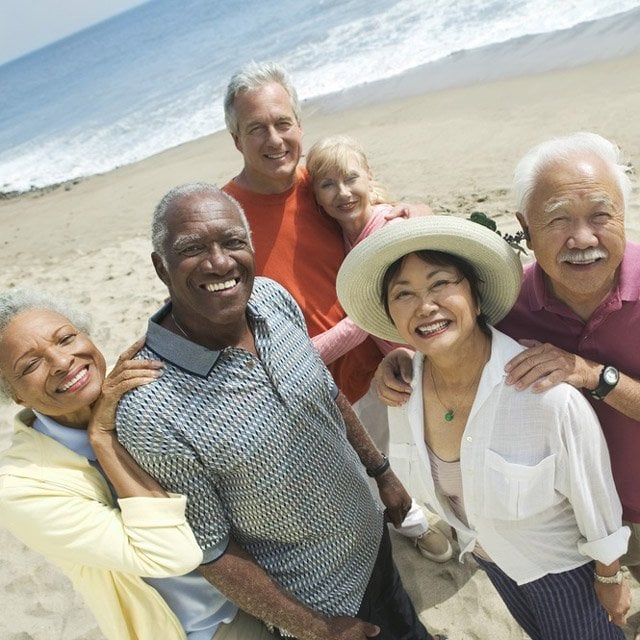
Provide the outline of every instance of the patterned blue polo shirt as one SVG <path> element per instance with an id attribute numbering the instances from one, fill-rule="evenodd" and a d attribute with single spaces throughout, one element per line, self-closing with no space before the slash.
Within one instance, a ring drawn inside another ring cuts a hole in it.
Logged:
<path id="1" fill-rule="evenodd" d="M 247 311 L 258 355 L 233 347 L 214 352 L 164 329 L 158 323 L 170 312 L 169 304 L 150 319 L 146 345 L 138 357 L 165 360 L 166 368 L 160 380 L 127 393 L 119 405 L 117 416 L 118 436 L 140 465 L 159 480 L 166 489 L 188 495 L 187 517 L 204 552 L 205 563 L 223 555 L 230 537 L 246 549 L 277 582 L 310 607 L 329 616 L 355 614 L 360 606 L 377 554 L 383 527 L 382 515 L 369 490 L 360 461 L 347 440 L 344 423 L 335 402 L 337 389 L 308 337 L 303 317 L 294 300 L 278 283 L 257 277 Z"/>

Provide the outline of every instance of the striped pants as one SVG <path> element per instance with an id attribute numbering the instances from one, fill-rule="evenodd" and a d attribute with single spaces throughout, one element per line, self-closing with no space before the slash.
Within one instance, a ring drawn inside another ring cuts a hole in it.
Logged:
<path id="1" fill-rule="evenodd" d="M 594 562 L 590 562 L 575 569 L 557 574 L 548 574 L 539 579 L 529 583 L 519 585 L 505 574 L 496 564 L 474 556 L 478 563 L 485 571 L 510 612 L 532 640 L 624 640 L 625 636 L 621 628 L 608 621 L 608 615 L 598 601 L 593 585 Z"/>

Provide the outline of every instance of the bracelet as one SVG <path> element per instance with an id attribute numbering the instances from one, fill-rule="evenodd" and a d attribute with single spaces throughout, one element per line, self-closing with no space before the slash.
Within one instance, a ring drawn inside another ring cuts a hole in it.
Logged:
<path id="1" fill-rule="evenodd" d="M 372 469 L 367 468 L 366 472 L 369 477 L 376 478 L 380 476 L 386 472 L 390 467 L 390 463 L 388 458 L 383 452 L 382 454 L 383 462 L 378 466 Z"/>
<path id="2" fill-rule="evenodd" d="M 594 571 L 594 579 L 598 582 L 605 584 L 620 584 L 623 582 L 624 574 L 622 570 L 618 570 L 616 573 L 611 576 L 602 576 L 598 574 Z"/>

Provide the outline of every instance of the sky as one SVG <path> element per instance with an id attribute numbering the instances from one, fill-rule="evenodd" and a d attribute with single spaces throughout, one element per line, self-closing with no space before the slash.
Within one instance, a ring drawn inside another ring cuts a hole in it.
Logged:
<path id="1" fill-rule="evenodd" d="M 0 0 L 0 64 L 37 49 L 142 3 L 148 0 Z"/>

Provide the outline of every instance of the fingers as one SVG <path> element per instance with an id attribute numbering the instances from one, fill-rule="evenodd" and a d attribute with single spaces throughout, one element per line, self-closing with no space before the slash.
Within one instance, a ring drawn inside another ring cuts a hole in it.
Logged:
<path id="1" fill-rule="evenodd" d="M 519 390 L 529 389 L 534 392 L 541 392 L 557 384 L 563 380 L 563 376 L 560 371 L 543 363 L 541 364 L 532 366 L 521 374 L 519 370 L 515 370 L 506 380 L 507 384 L 513 385 Z"/>
<path id="2" fill-rule="evenodd" d="M 138 372 L 134 375 L 130 375 L 129 377 L 123 377 L 113 384 L 111 388 L 118 391 L 120 395 L 136 387 L 153 382 L 162 376 L 162 371 L 148 370 L 150 371 Z M 133 372 L 125 372 L 130 374 Z"/>
<path id="3" fill-rule="evenodd" d="M 145 384 L 152 382 L 161 377 L 165 366 L 160 362 L 152 361 L 126 361 L 132 366 L 127 366 L 111 372 L 103 384 L 103 394 L 107 395 L 110 394 L 115 395 L 119 398 L 123 394 L 132 389 Z"/>
<path id="4" fill-rule="evenodd" d="M 161 361 L 149 360 L 125 360 L 118 363 L 106 378 L 103 384 L 101 400 L 104 409 L 108 411 L 116 406 L 122 396 L 133 389 L 157 380 L 162 374 L 164 370 L 164 365 Z"/>
<path id="5" fill-rule="evenodd" d="M 405 383 L 404 388 L 410 388 L 411 383 L 413 378 L 413 362 L 412 357 L 408 352 L 405 356 L 398 361 L 400 379 Z"/>
<path id="6" fill-rule="evenodd" d="M 505 371 L 510 372 L 528 363 L 534 362 L 534 359 L 543 357 L 547 359 L 549 354 L 553 352 L 554 348 L 550 345 L 546 344 L 542 344 L 536 341 L 530 340 L 521 340 L 520 343 L 528 348 L 515 356 L 505 365 Z"/>
<path id="7" fill-rule="evenodd" d="M 522 390 L 530 387 L 532 391 L 537 392 L 543 391 L 561 382 L 566 381 L 573 369 L 575 363 L 567 361 L 565 352 L 546 344 L 540 344 L 535 347 L 531 347 L 516 356 L 504 366 L 507 374 L 505 382 L 510 385 L 514 385 L 517 389 Z"/>
<path id="8" fill-rule="evenodd" d="M 391 220 L 397 218 L 408 218 L 410 215 L 410 208 L 406 205 L 402 203 L 392 206 L 392 209 L 383 216 L 387 220 Z"/>
<path id="9" fill-rule="evenodd" d="M 90 424 L 90 431 L 94 432 L 103 431 L 107 432 L 115 430 L 115 416 L 117 405 L 124 394 L 133 389 L 156 380 L 162 375 L 162 369 L 131 369 L 122 371 L 115 377 L 107 378 L 103 384 L 101 396 L 92 408 L 92 418 Z"/>
<path id="10" fill-rule="evenodd" d="M 409 373 L 409 381 L 405 381 L 406 370 L 403 374 L 403 369 L 392 367 L 391 363 L 383 361 L 379 366 L 374 376 L 377 385 L 383 389 L 387 389 L 392 392 L 410 392 L 411 388 L 410 384 L 411 378 L 411 373 Z"/>
<path id="11" fill-rule="evenodd" d="M 129 377 L 132 375 L 136 375 L 137 372 L 154 371 L 159 371 L 163 370 L 165 366 L 163 362 L 158 360 L 123 360 L 113 369 L 110 375 L 116 376 L 121 374 L 125 374 Z"/>
<path id="12" fill-rule="evenodd" d="M 613 622 L 616 625 L 622 627 L 626 625 L 626 621 L 627 619 L 626 615 L 626 611 L 617 611 L 613 612 L 608 612 L 608 618 L 609 622 Z"/>
<path id="13" fill-rule="evenodd" d="M 385 357 L 378 367 L 375 373 L 374 378 L 378 395 L 383 402 L 389 406 L 398 406 L 404 404 L 407 400 L 411 393 L 411 382 L 413 373 L 412 368 L 412 356 L 410 352 L 405 349 L 397 349 Z"/>
<path id="14" fill-rule="evenodd" d="M 387 517 L 388 521 L 392 523 L 395 528 L 399 527 L 404 519 L 402 512 L 399 508 L 390 508 L 392 509 L 386 508 Z"/>
<path id="15" fill-rule="evenodd" d="M 120 384 L 121 382 L 139 378 L 156 378 L 160 376 L 164 369 L 164 364 L 153 361 L 127 361 L 125 366 L 120 367 L 111 371 L 105 380 L 105 386 L 112 386 Z"/>
<path id="16" fill-rule="evenodd" d="M 520 339 L 518 342 L 522 345 L 529 348 L 537 346 L 542 344 L 540 341 L 532 339 Z"/>
<path id="17" fill-rule="evenodd" d="M 623 614 L 617 614 L 613 615 L 609 614 L 609 621 L 620 627 L 624 627 L 626 624 L 626 616 Z"/>
<path id="18" fill-rule="evenodd" d="M 385 511 L 387 519 L 397 528 L 401 525 L 411 507 L 412 500 L 393 471 L 390 471 L 376 478 L 380 497 L 386 508 Z"/>
<path id="19" fill-rule="evenodd" d="M 596 585 L 596 593 L 608 617 L 609 621 L 621 627 L 626 624 L 627 615 L 631 606 L 631 593 L 627 581 L 623 580 L 622 584 L 618 585 Z"/>
<path id="20" fill-rule="evenodd" d="M 389 509 L 388 507 L 386 510 L 387 520 L 393 524 L 395 528 L 400 527 L 404 521 L 410 509 L 410 504 L 396 507 Z"/>
<path id="21" fill-rule="evenodd" d="M 413 503 L 409 502 L 403 506 L 401 515 L 402 517 L 401 524 L 405 519 L 409 513 L 411 509 L 412 504 Z"/>
<path id="22" fill-rule="evenodd" d="M 119 355 L 118 361 L 130 360 L 141 350 L 144 345 L 146 337 L 142 336 L 144 337 L 139 338 L 123 352 Z"/>
<path id="23" fill-rule="evenodd" d="M 408 401 L 410 394 L 410 386 L 408 391 L 401 391 L 395 390 L 376 380 L 376 391 L 380 400 L 388 406 L 393 407 L 401 406 Z"/>
<path id="24" fill-rule="evenodd" d="M 136 351 L 131 347 L 121 355 L 113 369 L 108 375 L 105 382 L 123 379 L 127 379 L 136 376 L 147 376 L 152 375 L 151 372 L 164 370 L 164 362 L 157 360 L 133 360 L 125 356 L 135 355 Z"/>
<path id="25" fill-rule="evenodd" d="M 133 360 L 136 354 L 141 350 L 145 343 L 146 338 L 143 336 L 137 340 L 120 354 L 114 367 L 112 372 L 116 372 L 126 368 L 134 369 L 139 368 L 146 368 L 159 369 L 164 366 L 162 361 L 154 360 Z"/>

